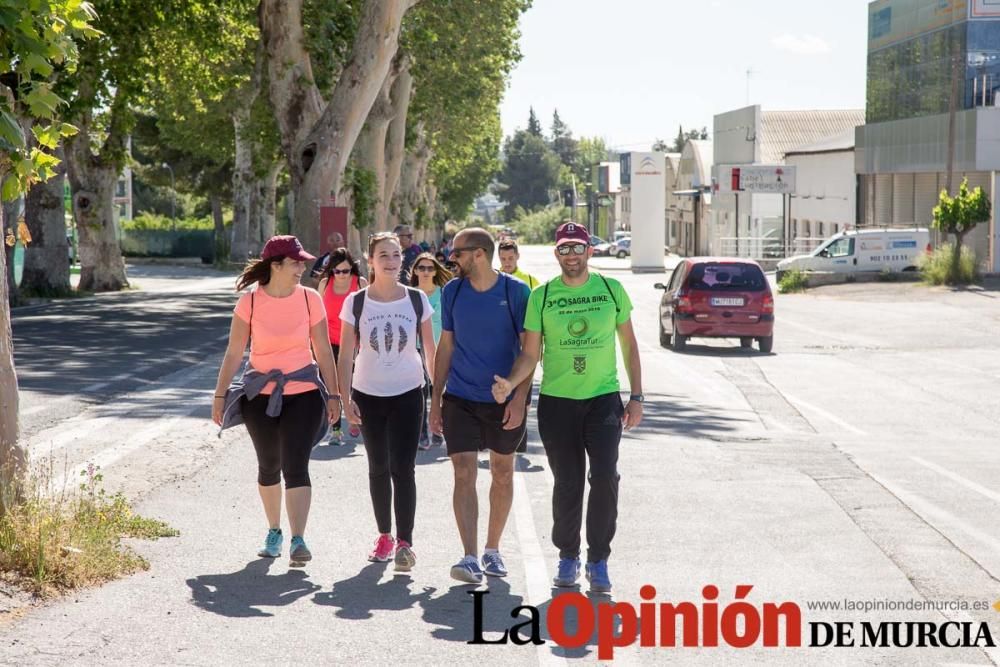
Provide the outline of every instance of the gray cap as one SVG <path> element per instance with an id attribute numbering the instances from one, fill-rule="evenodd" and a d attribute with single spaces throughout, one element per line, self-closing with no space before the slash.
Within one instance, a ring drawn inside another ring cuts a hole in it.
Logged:
<path id="1" fill-rule="evenodd" d="M 413 231 L 410 225 L 401 224 L 396 226 L 393 231 L 397 235 L 413 235 Z"/>

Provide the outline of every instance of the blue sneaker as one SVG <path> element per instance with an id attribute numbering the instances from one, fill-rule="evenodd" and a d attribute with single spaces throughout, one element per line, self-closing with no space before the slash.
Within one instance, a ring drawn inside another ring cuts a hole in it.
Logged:
<path id="1" fill-rule="evenodd" d="M 483 572 L 474 556 L 466 556 L 458 563 L 451 568 L 451 577 L 464 583 L 473 584 L 479 584 L 482 582 Z"/>
<path id="2" fill-rule="evenodd" d="M 280 556 L 281 552 L 281 548 L 283 541 L 283 535 L 281 529 L 270 529 L 267 534 L 264 547 L 258 551 L 258 556 L 264 558 L 276 558 Z"/>
<path id="3" fill-rule="evenodd" d="M 586 566 L 586 577 L 590 584 L 590 591 L 594 593 L 610 593 L 612 586 L 609 578 L 607 560 L 601 560 L 593 563 L 588 562 Z"/>
<path id="4" fill-rule="evenodd" d="M 298 563 L 304 563 L 312 560 L 312 555 L 301 536 L 293 536 L 291 541 L 290 554 L 290 561 Z"/>
<path id="5" fill-rule="evenodd" d="M 568 558 L 560 558 L 557 574 L 553 580 L 553 584 L 558 587 L 571 587 L 575 585 L 580 573 L 580 560 L 577 558 L 572 559 Z"/>
<path id="6" fill-rule="evenodd" d="M 508 572 L 499 553 L 494 551 L 493 553 L 484 553 L 482 560 L 483 572 L 488 576 L 503 577 L 507 576 Z"/>

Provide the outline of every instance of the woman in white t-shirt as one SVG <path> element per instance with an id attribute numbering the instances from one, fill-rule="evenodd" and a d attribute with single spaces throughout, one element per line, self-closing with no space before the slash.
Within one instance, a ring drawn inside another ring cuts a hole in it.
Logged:
<path id="1" fill-rule="evenodd" d="M 397 282 L 402 260 L 401 247 L 395 234 L 379 233 L 370 238 L 367 258 L 371 269 L 370 286 L 346 297 L 340 313 L 342 346 L 358 341 L 357 360 L 350 354 L 340 354 L 338 366 L 342 395 L 350 398 L 345 410 L 350 423 L 360 425 L 368 458 L 370 492 L 379 534 L 369 558 L 372 562 L 386 562 L 394 558 L 396 571 L 409 571 L 415 563 L 412 535 L 416 505 L 415 462 L 422 421 L 425 368 L 429 377 L 433 372 L 435 346 L 431 321 L 433 310 L 425 294 Z M 395 507 L 396 537 L 391 534 L 393 506 Z M 363 298 L 361 313 L 356 313 L 355 302 Z M 423 345 L 423 359 L 417 345 L 418 338 Z M 418 323 L 417 311 L 422 311 Z"/>

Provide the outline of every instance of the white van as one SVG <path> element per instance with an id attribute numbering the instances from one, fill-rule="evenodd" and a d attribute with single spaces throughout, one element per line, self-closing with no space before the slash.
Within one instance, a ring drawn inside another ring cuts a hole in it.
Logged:
<path id="1" fill-rule="evenodd" d="M 920 254 L 930 251 L 930 232 L 925 228 L 905 229 L 865 229 L 840 232 L 822 243 L 809 255 L 802 255 L 784 259 L 777 264 L 777 276 L 779 280 L 784 273 L 792 270 L 840 273 L 895 271 L 916 271 Z"/>

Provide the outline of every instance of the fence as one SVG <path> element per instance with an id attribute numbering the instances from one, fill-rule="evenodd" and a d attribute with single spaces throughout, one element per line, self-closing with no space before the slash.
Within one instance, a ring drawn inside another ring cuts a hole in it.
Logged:
<path id="1" fill-rule="evenodd" d="M 214 256 L 214 230 L 123 230 L 121 240 L 122 253 L 127 256 L 182 257 L 198 257 L 211 262 Z"/>

